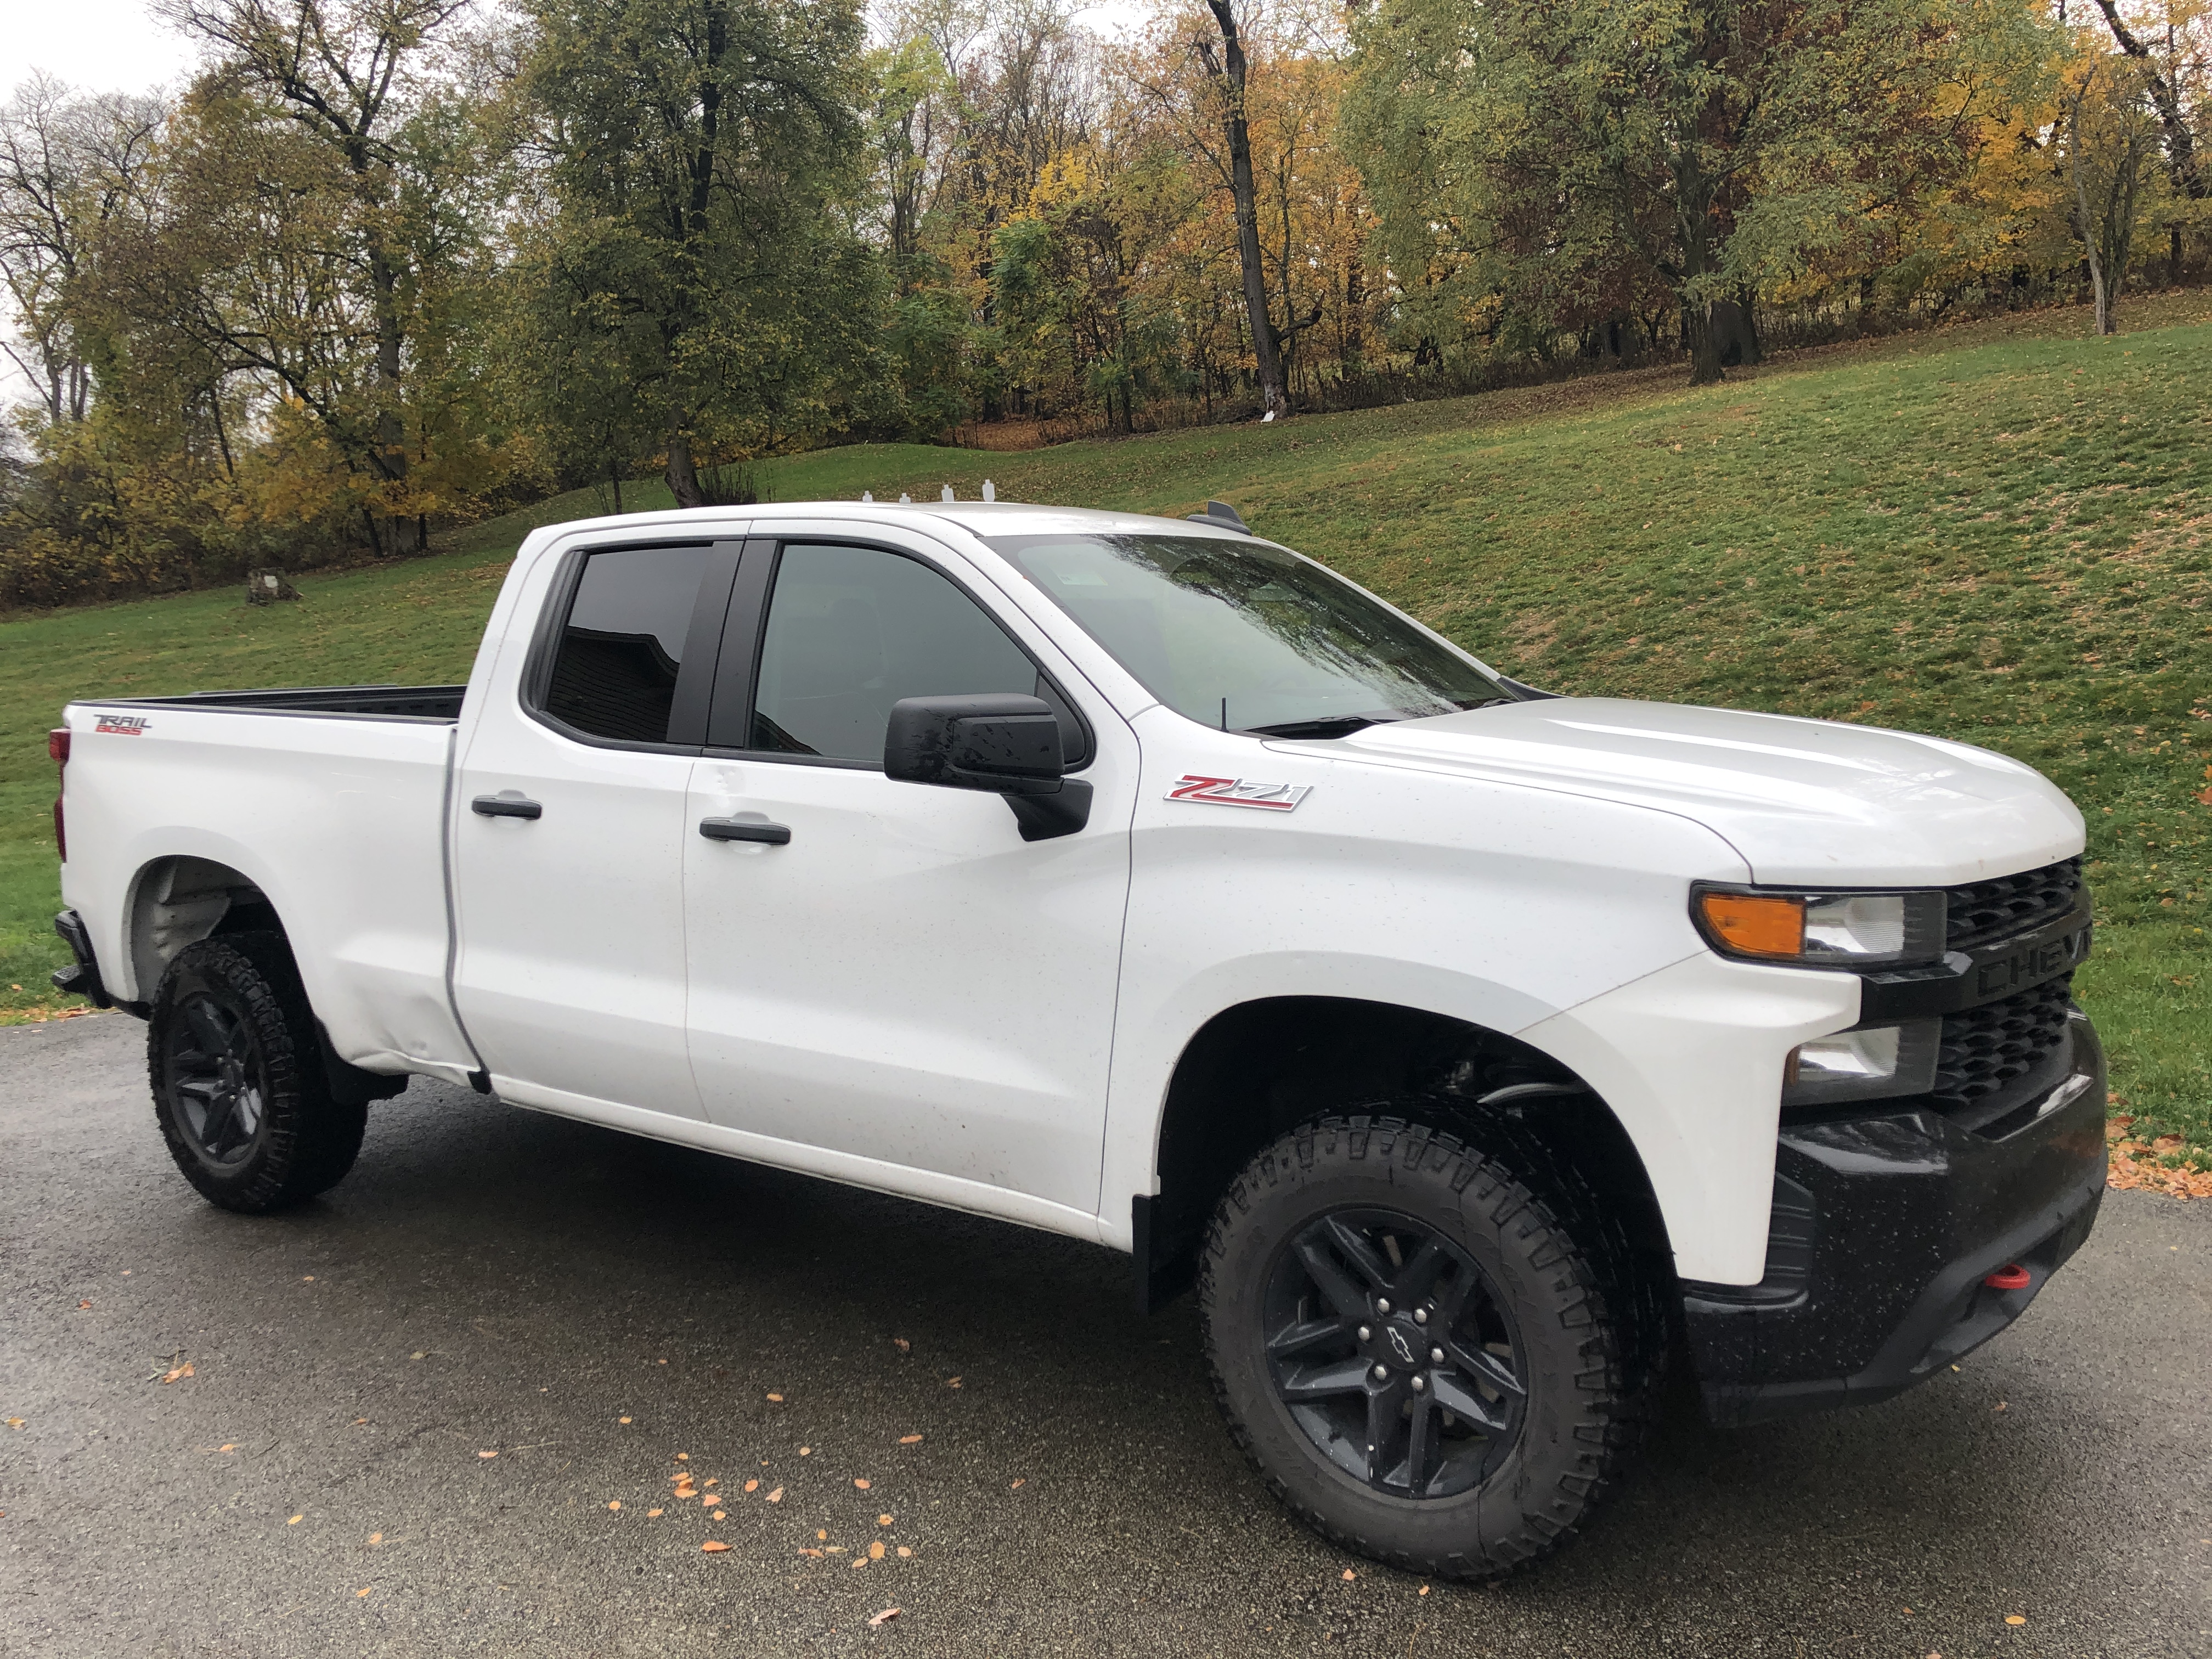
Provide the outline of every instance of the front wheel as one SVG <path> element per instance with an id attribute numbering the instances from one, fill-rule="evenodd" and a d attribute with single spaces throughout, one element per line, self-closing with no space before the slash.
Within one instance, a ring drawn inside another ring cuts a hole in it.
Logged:
<path id="1" fill-rule="evenodd" d="M 333 1100 L 323 1062 L 318 1031 L 284 940 L 272 933 L 213 937 L 186 946 L 171 961 L 158 986 L 149 1021 L 149 1067 L 157 1122 L 173 1159 L 188 1181 L 211 1203 L 241 1212 L 269 1212 L 301 1203 L 336 1184 L 351 1168 L 365 1132 L 367 1106 Z"/>
<path id="2" fill-rule="evenodd" d="M 1641 1429 L 1645 1403 L 1640 1358 L 1650 1349 L 1626 1280 L 1626 1257 L 1583 1188 L 1501 1124 L 1460 1138 L 1394 1116 L 1351 1116 L 1310 1123 L 1260 1153 L 1237 1180 L 1215 1215 L 1202 1262 L 1199 1294 L 1217 1397 L 1237 1439 L 1277 1496 L 1304 1520 L 1339 1545 L 1414 1571 L 1470 1579 L 1500 1577 L 1566 1542 L 1614 1481 Z"/>

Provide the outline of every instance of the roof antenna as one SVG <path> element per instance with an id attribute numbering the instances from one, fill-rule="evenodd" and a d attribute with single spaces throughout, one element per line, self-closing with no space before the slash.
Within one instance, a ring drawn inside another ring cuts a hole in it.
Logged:
<path id="1" fill-rule="evenodd" d="M 865 490 L 860 499 L 863 503 L 872 504 L 873 501 L 872 490 Z"/>
<path id="2" fill-rule="evenodd" d="M 1221 500 L 1209 500 L 1203 513 L 1186 515 L 1188 521 L 1205 523 L 1248 534 L 1252 533 L 1249 526 L 1234 507 Z"/>
<path id="3" fill-rule="evenodd" d="M 943 486 L 941 497 L 942 502 L 951 503 L 956 500 L 951 484 L 947 483 Z"/>
<path id="4" fill-rule="evenodd" d="M 1221 699 L 1220 705 L 1220 730 L 1225 733 L 1226 730 L 1226 698 L 1224 695 Z"/>
<path id="5" fill-rule="evenodd" d="M 987 477 L 981 483 L 981 500 L 988 503 L 995 501 L 995 489 L 992 480 Z"/>

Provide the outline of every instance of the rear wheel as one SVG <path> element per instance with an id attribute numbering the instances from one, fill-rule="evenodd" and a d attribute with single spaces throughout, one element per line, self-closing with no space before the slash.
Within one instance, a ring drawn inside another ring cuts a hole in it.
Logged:
<path id="1" fill-rule="evenodd" d="M 264 1213 L 296 1205 L 336 1184 L 351 1168 L 366 1128 L 366 1105 L 340 1103 L 331 1097 L 314 1021 L 284 940 L 274 933 L 246 933 L 201 940 L 179 951 L 161 977 L 149 1020 L 149 1068 L 157 1121 L 178 1168 L 204 1197 L 224 1208 Z"/>
<path id="2" fill-rule="evenodd" d="M 1218 1209 L 1201 1266 L 1200 1302 L 1218 1399 L 1238 1441 L 1279 1497 L 1306 1522 L 1343 1547 L 1416 1571 L 1463 1577 L 1495 1577 L 1531 1563 L 1566 1540 L 1614 1483 L 1644 1421 L 1653 1334 L 1642 1330 L 1626 1255 L 1581 1185 L 1505 1125 L 1466 1126 L 1466 1139 L 1391 1115 L 1325 1119 L 1294 1132 L 1253 1159 Z"/>

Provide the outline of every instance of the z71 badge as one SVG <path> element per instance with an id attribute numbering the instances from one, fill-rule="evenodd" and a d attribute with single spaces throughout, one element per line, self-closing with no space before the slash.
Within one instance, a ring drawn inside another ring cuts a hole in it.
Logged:
<path id="1" fill-rule="evenodd" d="M 1167 792 L 1167 799 L 1280 811 L 1292 811 L 1310 791 L 1313 786 L 1256 782 L 1225 777 L 1185 775 Z"/>

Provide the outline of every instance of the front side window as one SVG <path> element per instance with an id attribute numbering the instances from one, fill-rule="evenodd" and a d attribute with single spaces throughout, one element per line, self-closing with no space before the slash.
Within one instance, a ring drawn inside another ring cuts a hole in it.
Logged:
<path id="1" fill-rule="evenodd" d="M 1064 732 L 1070 719 L 1032 661 L 968 595 L 940 573 L 918 561 L 868 547 L 790 544 L 781 550 L 766 621 L 747 747 L 758 750 L 881 764 L 891 706 L 906 697 L 998 692 L 1041 696 L 1061 710 Z"/>
<path id="2" fill-rule="evenodd" d="M 1510 700 L 1504 690 L 1467 659 L 1311 561 L 1265 544 L 1172 535 L 1066 535 L 993 538 L 989 544 L 1006 556 L 1164 704 L 1188 718 L 1224 729 L 1289 736 L 1336 736 L 1381 721 L 1437 714 Z"/>
<path id="3" fill-rule="evenodd" d="M 713 552 L 708 547 L 622 549 L 591 554 L 585 563 L 556 650 L 544 704 L 546 714 L 586 734 L 617 741 L 652 743 L 667 742 L 675 690 L 695 608 Z"/>

